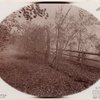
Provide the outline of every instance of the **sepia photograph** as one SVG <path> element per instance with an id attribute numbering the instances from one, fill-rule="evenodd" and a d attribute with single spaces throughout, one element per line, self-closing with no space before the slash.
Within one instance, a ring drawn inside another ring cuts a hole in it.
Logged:
<path id="1" fill-rule="evenodd" d="M 0 77 L 7 83 L 11 86 L 20 91 L 29 94 L 33 95 L 40 98 L 61 98 L 61 97 L 73 94 L 78 93 L 86 89 L 87 89 L 98 81 L 100 77 L 100 21 L 87 11 L 73 5 L 69 4 L 60 4 L 56 3 L 52 4 L 46 3 L 31 3 L 31 4 L 20 9 L 12 13 L 3 20 L 0 24 Z"/>

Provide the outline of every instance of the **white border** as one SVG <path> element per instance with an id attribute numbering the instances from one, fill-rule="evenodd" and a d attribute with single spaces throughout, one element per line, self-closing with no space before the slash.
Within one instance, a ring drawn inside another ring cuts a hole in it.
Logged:
<path id="1" fill-rule="evenodd" d="M 30 2 L 31 1 L 31 2 L 34 1 L 42 1 L 42 0 L 0 0 L 0 21 L 4 20 L 3 19 L 14 11 L 17 10 L 22 7 L 29 4 Z M 7 84 L 1 79 L 0 80 L 0 94 L 4 94 L 8 95 L 4 98 L 0 98 L 0 100 L 23 100 L 21 99 L 28 100 L 35 100 L 40 98 L 36 98 L 33 96 L 28 95 L 18 91 L 13 88 Z M 72 4 L 75 5 L 84 9 L 94 14 L 94 16 L 96 16 L 99 20 L 100 18 L 100 11 L 97 12 L 96 9 L 100 6 L 99 2 L 100 2 L 99 0 L 71 0 L 69 1 L 73 1 L 77 2 Z M 83 91 L 79 93 L 72 95 L 71 95 L 60 99 L 65 100 L 67 99 L 68 100 L 94 100 L 93 97 L 92 92 L 95 88 L 96 87 L 100 87 L 100 81 L 97 82 L 97 83 L 90 87 L 90 88 Z M 44 0 L 43 1 L 47 1 L 48 0 Z M 66 0 L 62 0 L 64 1 Z M 86 1 L 88 2 L 85 2 Z"/>

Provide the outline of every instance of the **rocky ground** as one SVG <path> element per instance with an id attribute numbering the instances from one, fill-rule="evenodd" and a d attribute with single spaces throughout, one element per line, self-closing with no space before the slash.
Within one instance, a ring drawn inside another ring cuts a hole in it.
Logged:
<path id="1" fill-rule="evenodd" d="M 36 62 L 34 58 L 22 57 L 21 55 L 20 57 L 16 56 L 6 56 L 2 55 L 4 56 L 0 56 L 0 76 L 9 84 L 19 90 L 27 93 L 32 94 L 36 96 L 43 97 L 60 97 L 74 93 L 79 92 L 87 88 L 97 81 L 100 77 L 100 69 L 99 69 L 95 67 L 89 68 L 91 67 L 85 66 L 81 67 L 80 65 L 76 65 L 72 63 L 67 62 L 63 63 L 60 61 L 59 62 L 57 65 L 58 66 L 49 65 L 45 65 L 41 63 Z"/>

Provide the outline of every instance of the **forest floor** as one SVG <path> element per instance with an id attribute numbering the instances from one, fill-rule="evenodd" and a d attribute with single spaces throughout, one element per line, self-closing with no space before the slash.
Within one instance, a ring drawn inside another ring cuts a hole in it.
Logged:
<path id="1" fill-rule="evenodd" d="M 15 56 L 11 55 L 9 56 L 1 54 L 0 59 L 0 76 L 8 83 L 12 86 L 21 91 L 41 97 L 60 97 L 66 95 L 68 95 L 74 93 L 79 92 L 87 88 L 97 81 L 100 77 L 100 69 L 94 67 L 82 66 L 71 63 L 67 61 L 64 64 L 64 62 L 60 60 L 56 66 L 49 65 L 45 65 L 41 63 L 42 58 L 40 61 L 40 62 L 35 61 L 38 59 L 29 57 L 21 56 Z"/>

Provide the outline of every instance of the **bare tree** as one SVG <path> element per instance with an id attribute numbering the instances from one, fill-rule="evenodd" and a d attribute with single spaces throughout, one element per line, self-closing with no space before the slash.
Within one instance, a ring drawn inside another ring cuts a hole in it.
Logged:
<path id="1" fill-rule="evenodd" d="M 61 57 L 62 53 L 62 48 L 59 49 L 59 46 L 62 46 L 61 39 L 62 35 L 63 35 L 62 31 L 63 27 L 62 27 L 64 23 L 64 22 L 66 19 L 71 9 L 71 6 L 66 13 L 65 12 L 65 16 L 63 13 L 63 9 L 61 6 L 61 9 L 57 12 L 56 13 L 55 17 L 56 31 L 57 35 L 56 44 L 56 51 L 55 56 L 52 62 L 53 64 L 55 60 L 57 64 L 57 56 Z"/>
<path id="2" fill-rule="evenodd" d="M 45 59 L 45 63 L 48 64 L 49 62 L 50 49 L 50 30 L 47 26 L 45 30 L 46 30 L 46 46 Z"/>

